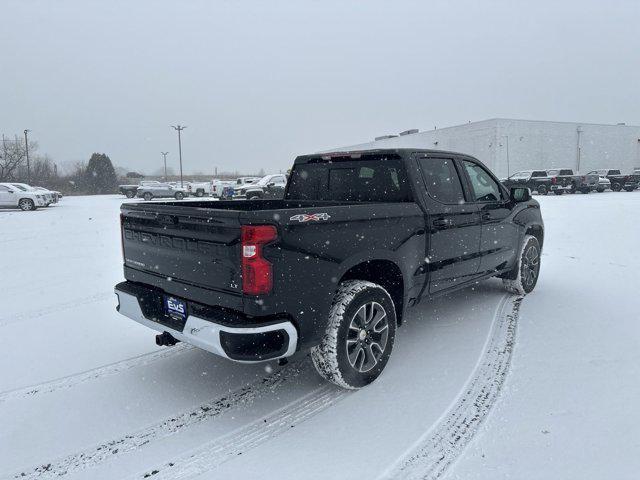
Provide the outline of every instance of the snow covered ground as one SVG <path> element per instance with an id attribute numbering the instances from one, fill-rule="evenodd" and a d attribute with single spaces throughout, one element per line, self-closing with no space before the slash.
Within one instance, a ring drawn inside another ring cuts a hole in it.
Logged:
<path id="1" fill-rule="evenodd" d="M 0 318 L 0 478 L 127 479 L 152 478 L 438 478 L 636 478 L 640 467 L 640 331 L 638 295 L 640 193 L 607 193 L 540 198 L 547 230 L 541 277 L 535 292 L 520 302 L 504 293 L 498 280 L 410 309 L 385 373 L 376 383 L 358 392 L 345 392 L 321 381 L 303 354 L 283 368 L 273 364 L 239 365 L 187 346 L 157 349 L 153 332 L 115 313 L 114 285 L 122 279 L 118 212 L 122 196 L 68 197 L 55 206 L 33 212 L 0 210 L 0 295 L 2 299 Z"/>

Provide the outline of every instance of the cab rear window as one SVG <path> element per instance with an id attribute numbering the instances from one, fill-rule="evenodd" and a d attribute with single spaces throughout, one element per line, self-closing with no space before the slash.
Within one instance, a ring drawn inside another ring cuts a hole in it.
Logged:
<path id="1" fill-rule="evenodd" d="M 292 172 L 286 199 L 296 200 L 321 200 L 367 202 L 406 202 L 413 201 L 411 191 L 403 164 L 400 160 L 391 159 L 371 160 L 363 160 L 313 163 L 296 165 Z"/>

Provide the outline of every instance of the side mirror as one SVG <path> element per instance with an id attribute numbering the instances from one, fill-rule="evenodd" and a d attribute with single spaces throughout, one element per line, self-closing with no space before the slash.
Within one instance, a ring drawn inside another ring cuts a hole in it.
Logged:
<path id="1" fill-rule="evenodd" d="M 531 192 L 529 188 L 523 187 L 514 187 L 510 189 L 510 196 L 511 200 L 517 203 L 527 202 L 527 201 L 531 200 Z"/>

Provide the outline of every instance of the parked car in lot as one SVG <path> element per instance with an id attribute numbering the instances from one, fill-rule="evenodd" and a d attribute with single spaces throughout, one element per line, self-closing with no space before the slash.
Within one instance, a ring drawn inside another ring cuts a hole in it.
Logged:
<path id="1" fill-rule="evenodd" d="M 382 373 L 392 351 L 397 327 L 401 324 L 407 309 L 419 303 L 495 276 L 502 278 L 507 290 L 523 295 L 532 291 L 537 283 L 545 231 L 538 204 L 524 185 L 507 190 L 480 161 L 465 155 L 439 151 L 404 149 L 381 150 L 304 155 L 296 159 L 283 199 L 257 202 L 166 202 L 125 204 L 120 208 L 125 281 L 115 286 L 119 313 L 160 332 L 155 341 L 161 346 L 183 341 L 235 361 L 250 362 L 287 358 L 297 351 L 310 350 L 315 367 L 324 378 L 350 390 L 368 385 Z"/>
<path id="2" fill-rule="evenodd" d="M 62 194 L 60 192 L 47 189 L 43 187 L 36 186 L 35 189 L 36 190 L 50 194 L 52 201 L 51 203 L 58 203 L 59 199 L 62 198 Z"/>
<path id="3" fill-rule="evenodd" d="M 198 197 L 208 196 L 212 194 L 213 188 L 213 182 L 189 182 L 187 186 L 186 182 L 185 185 L 190 195 Z"/>
<path id="4" fill-rule="evenodd" d="M 40 187 L 34 187 L 30 185 L 23 183 L 13 183 L 12 181 L 11 185 L 20 190 L 25 192 L 28 191 L 33 191 L 38 193 L 43 196 L 45 207 L 47 207 L 53 203 L 57 202 L 57 198 L 55 194 L 51 191 L 47 189 Z"/>
<path id="5" fill-rule="evenodd" d="M 241 177 L 237 179 L 236 178 L 235 187 L 235 188 L 239 188 L 247 184 L 254 183 L 258 181 L 262 177 Z"/>
<path id="6" fill-rule="evenodd" d="M 253 199 L 272 198 L 277 198 L 279 193 L 281 194 L 280 199 L 284 194 L 284 190 L 287 180 L 285 174 L 271 174 L 263 177 L 254 183 L 248 183 L 235 189 L 234 198 L 239 199 L 245 199 L 249 200 Z"/>
<path id="7" fill-rule="evenodd" d="M 17 188 L 14 184 L 8 183 L 0 183 L 0 207 L 7 208 L 19 208 L 24 211 L 30 211 L 35 210 L 39 207 L 46 207 L 46 201 L 43 194 L 36 190 L 28 190 Z"/>
<path id="8" fill-rule="evenodd" d="M 611 189 L 611 183 L 609 179 L 603 176 L 599 176 L 598 186 L 596 190 L 599 193 L 601 193 L 608 189 Z"/>
<path id="9" fill-rule="evenodd" d="M 134 198 L 137 194 L 138 188 L 143 187 L 149 187 L 162 185 L 162 183 L 158 181 L 142 181 L 136 185 L 119 185 L 118 190 L 124 195 L 128 198 Z"/>
<path id="10" fill-rule="evenodd" d="M 211 189 L 211 196 L 217 198 L 229 198 L 233 197 L 233 193 L 236 182 L 231 180 L 214 180 Z M 227 188 L 226 193 L 223 189 Z"/>
<path id="11" fill-rule="evenodd" d="M 571 193 L 582 192 L 580 193 L 587 194 L 598 189 L 599 179 L 599 175 L 595 174 L 579 175 L 575 175 L 572 169 L 566 168 L 562 169 L 554 169 L 546 170 L 547 175 L 551 181 L 551 190 L 557 195 L 561 195 L 566 192 Z"/>
<path id="12" fill-rule="evenodd" d="M 174 198 L 177 200 L 181 200 L 188 196 L 188 189 L 176 185 L 164 184 L 161 183 L 156 185 L 146 185 L 138 187 L 137 192 L 137 196 L 147 201 L 156 198 Z"/>
<path id="13" fill-rule="evenodd" d="M 501 182 L 506 188 L 516 187 L 516 186 L 529 188 L 532 192 L 536 192 L 541 195 L 545 195 L 551 190 L 551 180 L 547 175 L 546 170 L 526 170 L 515 173 L 506 179 L 502 179 Z"/>
<path id="14" fill-rule="evenodd" d="M 638 188 L 640 180 L 640 174 L 633 173 L 628 175 L 623 175 L 619 169 L 599 169 L 588 172 L 591 174 L 595 174 L 606 177 L 611 182 L 611 190 L 618 192 L 623 189 L 626 191 L 630 192 Z"/>

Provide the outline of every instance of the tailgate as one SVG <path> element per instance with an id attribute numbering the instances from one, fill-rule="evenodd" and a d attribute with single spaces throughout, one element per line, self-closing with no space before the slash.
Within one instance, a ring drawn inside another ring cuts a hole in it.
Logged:
<path id="1" fill-rule="evenodd" d="M 142 206 L 131 205 L 122 207 L 122 231 L 124 262 L 127 267 L 164 277 L 169 282 L 179 282 L 209 289 L 237 293 L 241 292 L 240 261 L 240 227 L 238 211 L 231 211 L 188 207 L 165 204 L 151 204 Z"/>

